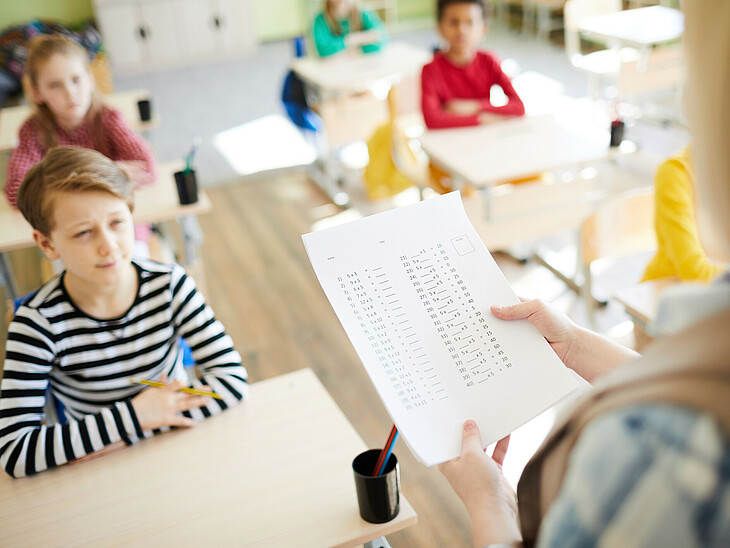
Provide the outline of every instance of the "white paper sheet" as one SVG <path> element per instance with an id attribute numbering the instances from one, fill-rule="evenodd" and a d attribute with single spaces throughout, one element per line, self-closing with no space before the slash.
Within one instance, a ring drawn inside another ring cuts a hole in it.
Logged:
<path id="1" fill-rule="evenodd" d="M 321 285 L 400 433 L 420 461 L 429 466 L 457 457 L 461 452 L 461 425 L 468 418 L 477 420 L 485 447 L 536 416 L 579 386 L 540 334 L 526 321 L 499 321 L 490 313 L 490 305 L 515 304 L 518 300 L 465 214 L 458 191 L 439 197 L 303 236 L 304 245 Z"/>

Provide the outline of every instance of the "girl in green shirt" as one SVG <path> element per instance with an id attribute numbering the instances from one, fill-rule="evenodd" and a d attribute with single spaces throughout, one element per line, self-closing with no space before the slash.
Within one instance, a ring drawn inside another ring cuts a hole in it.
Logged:
<path id="1" fill-rule="evenodd" d="M 318 15 L 314 22 L 313 35 L 318 54 L 322 57 L 328 56 L 350 48 L 360 47 L 363 53 L 369 53 L 379 51 L 387 39 L 384 27 L 376 14 L 372 11 L 359 9 L 357 0 L 326 0 L 323 12 Z"/>

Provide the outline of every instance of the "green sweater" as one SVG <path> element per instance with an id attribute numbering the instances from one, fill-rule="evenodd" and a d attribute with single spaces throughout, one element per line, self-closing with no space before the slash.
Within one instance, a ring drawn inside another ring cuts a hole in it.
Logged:
<path id="1" fill-rule="evenodd" d="M 323 13 L 321 13 L 315 18 L 313 29 L 313 37 L 318 53 L 322 57 L 332 55 L 345 49 L 345 37 L 350 31 L 350 22 L 348 18 L 339 22 L 342 29 L 342 35 L 335 35 L 328 25 Z M 380 50 L 387 40 L 386 34 L 383 26 L 377 15 L 373 12 L 365 10 L 361 13 L 362 17 L 362 31 L 377 30 L 380 34 L 380 39 L 377 43 L 364 45 L 361 48 L 364 53 L 376 52 Z"/>

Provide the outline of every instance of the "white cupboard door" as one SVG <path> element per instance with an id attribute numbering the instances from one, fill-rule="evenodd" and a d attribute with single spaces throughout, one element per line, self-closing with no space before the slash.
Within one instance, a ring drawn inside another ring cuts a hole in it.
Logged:
<path id="1" fill-rule="evenodd" d="M 151 64 L 157 65 L 172 62 L 179 62 L 182 57 L 180 29 L 177 20 L 177 12 L 180 4 L 175 0 L 157 0 L 140 3 L 145 36 L 147 58 Z"/>
<path id="2" fill-rule="evenodd" d="M 253 2 L 249 0 L 211 0 L 216 8 L 217 16 L 220 22 L 218 34 L 222 51 L 230 52 L 249 52 L 255 48 L 256 40 L 254 25 L 254 17 Z"/>
<path id="3" fill-rule="evenodd" d="M 180 13 L 182 24 L 183 39 L 186 52 L 191 58 L 209 57 L 218 52 L 216 18 L 215 11 L 212 7 L 214 4 L 213 0 L 180 0 Z"/>
<path id="4" fill-rule="evenodd" d="M 140 23 L 140 16 L 137 4 L 106 4 L 97 10 L 101 30 L 106 48 L 109 53 L 112 64 L 117 69 L 133 68 L 141 65 L 145 60 L 142 35 L 139 33 L 144 32 Z"/>

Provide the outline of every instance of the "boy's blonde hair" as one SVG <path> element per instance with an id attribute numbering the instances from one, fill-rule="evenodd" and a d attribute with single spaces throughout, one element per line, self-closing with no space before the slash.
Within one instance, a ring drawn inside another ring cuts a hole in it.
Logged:
<path id="1" fill-rule="evenodd" d="M 42 161 L 34 165 L 26 174 L 19 189 L 17 200 L 18 208 L 33 228 L 48 236 L 54 228 L 54 195 L 59 192 L 69 192 L 80 193 L 94 191 L 104 192 L 124 200 L 132 212 L 133 208 L 133 184 L 125 172 L 112 161 L 97 151 L 71 146 L 60 146 L 50 150 Z"/>
<path id="2" fill-rule="evenodd" d="M 81 45 L 69 38 L 62 35 L 39 35 L 30 40 L 28 44 L 28 56 L 25 63 L 25 73 L 29 84 L 34 90 L 38 89 L 39 74 L 44 64 L 55 55 L 64 55 L 77 58 L 82 61 L 91 79 L 92 78 L 89 68 L 89 58 L 87 52 Z M 47 105 L 37 103 L 33 97 L 25 97 L 34 108 L 34 115 L 39 125 L 40 133 L 39 137 L 44 147 L 48 150 L 58 144 L 57 129 L 54 116 Z M 101 130 L 101 110 L 102 104 L 96 93 L 92 91 L 92 99 L 87 117 L 92 123 L 92 137 L 95 148 L 107 154 L 111 152 L 106 139 Z"/>

